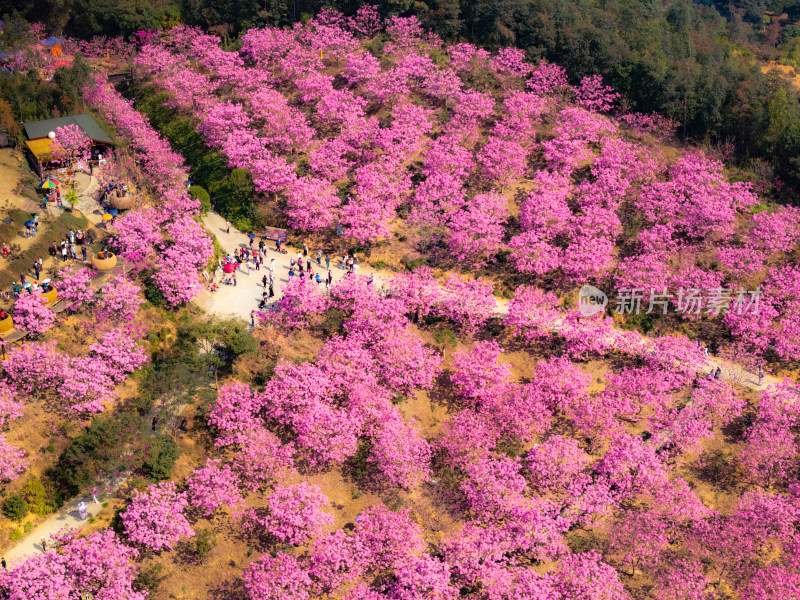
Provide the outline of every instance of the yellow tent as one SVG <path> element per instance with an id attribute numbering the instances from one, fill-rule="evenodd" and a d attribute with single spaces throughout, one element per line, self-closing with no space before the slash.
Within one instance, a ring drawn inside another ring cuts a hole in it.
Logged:
<path id="1" fill-rule="evenodd" d="M 49 138 L 41 138 L 43 139 L 30 140 L 26 141 L 26 144 L 32 153 L 40 164 L 45 163 L 50 161 L 52 157 L 52 140 Z"/>

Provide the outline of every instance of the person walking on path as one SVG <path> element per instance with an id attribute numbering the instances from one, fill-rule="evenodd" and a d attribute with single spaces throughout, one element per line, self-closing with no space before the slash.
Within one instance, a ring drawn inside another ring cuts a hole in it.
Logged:
<path id="1" fill-rule="evenodd" d="M 274 283 L 274 275 L 275 274 L 271 273 L 269 275 L 269 284 L 271 287 Z"/>
<path id="2" fill-rule="evenodd" d="M 230 230 L 231 226 L 230 221 L 229 223 L 226 219 L 226 233 L 229 234 L 230 234 Z"/>
<path id="3" fill-rule="evenodd" d="M 330 270 L 330 256 L 326 254 L 325 258 L 326 266 L 326 270 Z"/>
<path id="4" fill-rule="evenodd" d="M 704 358 L 707 359 L 709 358 L 708 346 L 703 346 L 703 350 Z"/>
<path id="5" fill-rule="evenodd" d="M 253 310 L 251 310 L 251 327 L 254 328 L 255 326 L 254 315 L 255 311 Z"/>
<path id="6" fill-rule="evenodd" d="M 269 296 L 268 296 L 270 299 L 274 297 L 274 289 L 272 284 L 270 284 L 269 289 Z"/>
<path id="7" fill-rule="evenodd" d="M 332 277 L 332 272 L 329 268 L 327 276 L 327 283 L 329 287 L 332 283 L 333 275 Z"/>
<path id="8" fill-rule="evenodd" d="M 321 266 L 323 253 L 321 249 L 319 249 L 317 255 L 317 260 L 318 266 Z"/>
<path id="9" fill-rule="evenodd" d="M 87 260 L 87 250 L 85 246 L 83 247 L 82 248 L 82 252 L 83 262 L 85 263 Z"/>
<path id="10" fill-rule="evenodd" d="M 308 247 L 306 243 L 304 243 L 303 246 L 303 256 L 308 256 Z"/>
<path id="11" fill-rule="evenodd" d="M 758 371 L 758 387 L 762 386 L 764 377 L 764 373 L 763 369 L 759 364 Z"/>
<path id="12" fill-rule="evenodd" d="M 233 283 L 234 287 L 237 286 L 237 281 L 235 271 L 233 274 L 232 280 L 233 278 Z"/>
<path id="13" fill-rule="evenodd" d="M 267 275 L 264 275 L 262 278 L 262 285 L 266 290 L 267 284 Z"/>
<path id="14" fill-rule="evenodd" d="M 272 258 L 270 264 L 270 272 L 273 273 L 274 273 L 275 269 L 275 258 Z"/>
<path id="15" fill-rule="evenodd" d="M 33 267 L 37 281 L 39 278 L 40 273 L 40 269 L 38 263 L 38 262 L 34 262 Z"/>
<path id="16" fill-rule="evenodd" d="M 41 536 L 40 540 L 41 542 L 42 549 L 46 554 L 47 548 L 47 544 L 46 540 L 44 536 Z"/>
<path id="17" fill-rule="evenodd" d="M 0 558 L 0 564 L 2 567 L 4 571 L 8 571 L 6 560 L 3 556 L 1 560 Z"/>
<path id="18" fill-rule="evenodd" d="M 306 265 L 307 270 L 310 270 L 311 268 L 311 260 L 309 259 L 307 259 L 307 267 Z"/>

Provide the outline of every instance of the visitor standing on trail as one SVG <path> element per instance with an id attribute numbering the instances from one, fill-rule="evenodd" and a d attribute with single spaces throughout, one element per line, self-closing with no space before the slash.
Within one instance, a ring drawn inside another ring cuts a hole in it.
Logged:
<path id="1" fill-rule="evenodd" d="M 275 269 L 275 258 L 272 258 L 270 264 L 270 272 L 273 273 L 274 273 Z"/>
<path id="2" fill-rule="evenodd" d="M 308 256 L 308 247 L 306 243 L 304 243 L 303 246 L 303 256 Z"/>
<path id="3" fill-rule="evenodd" d="M 326 270 L 330 270 L 330 256 L 326 254 L 325 258 L 326 266 Z"/>
<path id="4" fill-rule="evenodd" d="M 251 310 L 251 327 L 254 328 L 255 326 L 254 315 L 255 311 L 253 310 Z"/>
<path id="5" fill-rule="evenodd" d="M 262 285 L 265 289 L 267 286 L 267 275 L 264 275 L 262 279 Z"/>
<path id="6" fill-rule="evenodd" d="M 230 234 L 230 229 L 231 225 L 230 222 L 226 221 L 226 233 L 229 234 Z"/>
<path id="7" fill-rule="evenodd" d="M 46 540 L 44 536 L 43 537 L 42 535 L 40 539 L 43 552 L 46 552 L 47 550 L 47 544 Z"/>
<path id="8" fill-rule="evenodd" d="M 298 264 L 301 264 L 302 262 L 302 252 L 298 250 L 297 255 L 297 260 Z"/>
<path id="9" fill-rule="evenodd" d="M 317 260 L 318 266 L 321 266 L 323 253 L 321 249 L 319 249 L 318 252 L 317 256 Z"/>
<path id="10" fill-rule="evenodd" d="M 764 373 L 763 368 L 759 365 L 758 372 L 758 386 L 762 386 L 764 377 Z"/>
<path id="11" fill-rule="evenodd" d="M 310 270 L 311 268 L 311 260 L 309 259 L 307 259 L 307 267 L 306 265 L 307 270 Z"/>
<path id="12" fill-rule="evenodd" d="M 327 278 L 328 285 L 329 287 L 332 283 L 332 278 L 333 280 L 332 273 L 332 272 L 329 268 Z"/>
<path id="13" fill-rule="evenodd" d="M 269 289 L 269 297 L 270 299 L 274 297 L 274 289 L 272 284 L 270 284 Z"/>

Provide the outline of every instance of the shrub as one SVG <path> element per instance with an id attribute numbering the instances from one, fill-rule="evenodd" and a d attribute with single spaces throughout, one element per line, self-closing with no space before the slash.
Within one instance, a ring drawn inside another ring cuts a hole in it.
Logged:
<path id="1" fill-rule="evenodd" d="M 2 503 L 2 513 L 8 518 L 15 521 L 21 521 L 29 512 L 29 508 L 28 504 L 20 495 L 12 494 Z"/>
<path id="2" fill-rule="evenodd" d="M 150 596 L 157 591 L 161 584 L 166 579 L 166 575 L 162 575 L 163 566 L 159 564 L 155 563 L 141 567 L 137 576 L 134 580 L 134 586 L 138 589 L 148 591 Z"/>
<path id="3" fill-rule="evenodd" d="M 200 212 L 204 215 L 208 213 L 212 208 L 210 195 L 206 189 L 198 185 L 194 185 L 189 188 L 189 195 L 200 202 Z"/>
<path id="4" fill-rule="evenodd" d="M 22 496 L 29 506 L 30 511 L 40 516 L 43 516 L 54 511 L 56 507 L 57 501 L 56 495 L 51 482 L 47 482 L 47 486 L 40 478 L 34 478 L 27 482 L 20 492 Z"/>
<path id="5" fill-rule="evenodd" d="M 189 540 L 186 545 L 186 550 L 189 556 L 185 557 L 194 564 L 198 564 L 202 563 L 209 553 L 215 548 L 217 544 L 213 530 L 209 529 L 200 529 L 195 532 L 195 537 Z"/>
<path id="6" fill-rule="evenodd" d="M 143 474 L 152 479 L 158 481 L 166 479 L 170 477 L 175 462 L 180 454 L 180 450 L 175 442 L 171 437 L 162 435 L 152 438 L 148 454 L 143 463 L 142 468 Z"/>

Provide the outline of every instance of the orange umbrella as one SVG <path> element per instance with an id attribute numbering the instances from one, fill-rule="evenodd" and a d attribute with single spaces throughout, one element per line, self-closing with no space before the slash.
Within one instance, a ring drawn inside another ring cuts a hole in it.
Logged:
<path id="1" fill-rule="evenodd" d="M 108 213 L 104 213 L 101 218 L 105 221 L 110 221 L 113 217 L 112 215 Z"/>

